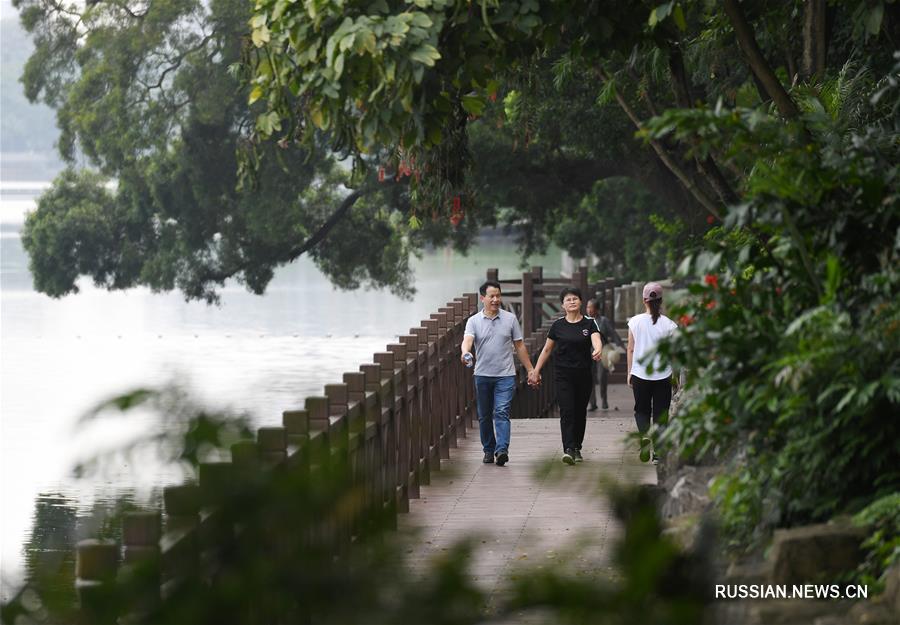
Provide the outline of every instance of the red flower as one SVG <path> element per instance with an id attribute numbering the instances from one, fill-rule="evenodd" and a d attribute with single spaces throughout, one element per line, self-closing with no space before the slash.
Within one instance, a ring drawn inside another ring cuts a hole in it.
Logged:
<path id="1" fill-rule="evenodd" d="M 455 212 L 459 212 L 461 207 L 461 199 L 459 195 L 457 195 L 453 197 L 452 201 L 453 211 Z"/>
<path id="2" fill-rule="evenodd" d="M 693 317 L 687 314 L 683 314 L 679 319 L 681 325 L 685 327 L 686 327 L 692 324 L 694 320 Z"/>
<path id="3" fill-rule="evenodd" d="M 497 98 L 497 96 L 496 92 L 489 94 L 489 98 L 491 102 L 496 102 Z"/>
<path id="4" fill-rule="evenodd" d="M 712 215 L 708 215 L 706 219 L 707 223 L 711 225 L 715 223 L 715 217 Z"/>
<path id="5" fill-rule="evenodd" d="M 463 219 L 463 215 L 460 213 L 455 213 L 450 216 L 450 222 L 451 222 L 453 226 L 458 226 L 459 224 Z"/>
<path id="6" fill-rule="evenodd" d="M 704 279 L 706 284 L 713 287 L 714 289 L 718 288 L 718 276 L 714 274 L 707 274 Z"/>
<path id="7" fill-rule="evenodd" d="M 716 306 L 716 301 L 714 300 L 709 300 L 711 301 L 707 302 L 706 307 L 707 310 L 711 310 L 715 308 Z"/>
<path id="8" fill-rule="evenodd" d="M 780 286 L 778 287 L 776 287 L 775 290 L 776 295 L 780 296 L 782 294 L 782 290 Z"/>

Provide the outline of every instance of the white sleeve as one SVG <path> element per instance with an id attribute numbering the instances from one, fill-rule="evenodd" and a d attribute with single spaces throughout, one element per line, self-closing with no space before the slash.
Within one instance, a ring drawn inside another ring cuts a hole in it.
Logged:
<path id="1" fill-rule="evenodd" d="M 464 332 L 464 335 L 469 336 L 475 336 L 475 325 L 474 321 L 475 319 L 475 315 L 471 315 L 467 320 Z"/>

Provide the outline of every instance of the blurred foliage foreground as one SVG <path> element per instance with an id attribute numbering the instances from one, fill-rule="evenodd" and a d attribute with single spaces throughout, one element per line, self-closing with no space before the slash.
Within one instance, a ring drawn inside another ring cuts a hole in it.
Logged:
<path id="1" fill-rule="evenodd" d="M 579 573 L 562 558 L 555 564 L 512 570 L 502 591 L 492 597 L 473 582 L 469 569 L 470 557 L 483 538 L 473 535 L 428 562 L 424 572 L 414 574 L 405 554 L 414 553 L 416 536 L 395 533 L 396 513 L 392 510 L 363 510 L 364 495 L 352 488 L 352 468 L 336 454 L 308 444 L 280 464 L 250 472 L 234 472 L 232 480 L 205 498 L 204 514 L 216 510 L 216 522 L 201 533 L 201 557 L 172 571 L 164 551 L 161 564 L 153 558 L 119 567 L 116 580 L 77 604 L 71 559 L 65 559 L 58 570 L 42 570 L 2 610 L 3 623 L 106 623 L 211 624 L 376 623 L 454 624 L 517 621 L 530 615 L 553 622 L 656 623 L 700 623 L 709 585 L 711 533 L 690 553 L 683 553 L 663 535 L 653 491 L 603 487 L 626 530 L 613 550 L 612 562 L 594 563 L 595 570 L 615 570 L 614 575 Z M 186 409 L 171 392 L 140 391 L 106 405 L 124 409 L 147 403 L 174 410 L 161 418 L 158 432 L 137 440 L 134 445 L 94 461 L 84 469 L 103 471 L 104 463 L 149 446 L 184 467 L 189 474 L 198 475 L 201 460 L 227 455 L 230 444 L 247 433 L 244 422 Z M 353 526 L 353 541 L 339 540 L 339 528 Z M 551 466 L 539 467 L 543 477 L 554 478 Z M 120 524 L 113 522 L 107 536 L 113 539 Z M 160 594 L 160 567 L 167 590 Z"/>

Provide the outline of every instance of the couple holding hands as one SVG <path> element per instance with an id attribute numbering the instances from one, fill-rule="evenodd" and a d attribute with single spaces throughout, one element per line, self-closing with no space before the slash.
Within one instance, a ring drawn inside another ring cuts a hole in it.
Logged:
<path id="1" fill-rule="evenodd" d="M 581 313 L 583 300 L 581 291 L 574 287 L 564 288 L 559 296 L 565 316 L 553 322 L 537 362 L 533 367 L 525 347 L 521 328 L 514 314 L 501 308 L 501 288 L 499 283 L 487 280 L 479 290 L 484 308 L 468 319 L 461 348 L 461 358 L 467 365 L 471 362 L 473 346 L 477 355 L 474 374 L 481 440 L 484 454 L 483 462 L 504 466 L 509 459 L 510 424 L 509 411 L 515 388 L 515 370 L 512 355 L 515 354 L 528 373 L 528 385 L 537 386 L 541 384 L 541 372 L 551 355 L 555 354 L 554 378 L 557 390 L 563 451 L 562 462 L 572 465 L 583 460 L 581 452 L 586 426 L 586 412 L 594 390 L 595 363 L 603 357 L 602 335 L 597 320 Z M 637 423 L 642 427 L 644 419 L 637 415 L 638 409 L 645 410 L 631 379 L 635 341 L 632 332 L 640 327 L 634 322 L 638 317 L 651 316 L 649 308 L 647 313 L 635 316 L 629 323 L 629 385 L 635 389 Z M 654 304 L 653 326 L 657 322 L 663 289 L 656 283 L 649 283 L 644 290 L 645 305 Z M 668 401 L 665 406 L 652 406 L 652 413 L 656 418 L 659 409 L 668 410 Z M 656 347 L 645 341 L 641 346 L 643 352 Z M 665 331 L 675 325 L 666 317 Z M 601 394 L 606 408 L 605 387 Z M 622 344 L 616 335 L 612 340 Z"/>

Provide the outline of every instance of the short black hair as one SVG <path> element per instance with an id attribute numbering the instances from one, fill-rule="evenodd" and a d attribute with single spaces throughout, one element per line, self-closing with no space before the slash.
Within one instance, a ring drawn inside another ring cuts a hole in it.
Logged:
<path id="1" fill-rule="evenodd" d="M 579 299 L 583 300 L 582 293 L 579 288 L 575 287 L 566 287 L 562 289 L 559 298 L 561 304 L 567 295 L 576 295 Z"/>
<path id="2" fill-rule="evenodd" d="M 492 287 L 496 288 L 502 292 L 501 286 L 499 282 L 492 280 L 487 280 L 480 286 L 479 290 L 480 296 L 485 296 L 488 288 Z"/>

